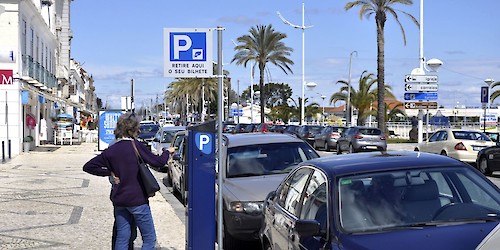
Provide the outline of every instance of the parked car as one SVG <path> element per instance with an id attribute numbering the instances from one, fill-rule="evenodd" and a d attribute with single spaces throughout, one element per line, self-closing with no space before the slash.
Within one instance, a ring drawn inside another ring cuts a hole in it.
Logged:
<path id="1" fill-rule="evenodd" d="M 284 133 L 285 129 L 286 131 L 287 126 L 283 124 L 275 124 L 270 127 L 270 132 L 280 133 Z"/>
<path id="2" fill-rule="evenodd" d="M 324 126 L 318 125 L 301 125 L 297 133 L 299 137 L 307 142 L 311 145 L 315 144 L 314 143 L 314 138 L 316 134 L 320 133 L 323 127 Z"/>
<path id="3" fill-rule="evenodd" d="M 167 181 L 172 187 L 174 194 L 178 194 L 183 205 L 187 205 L 187 195 L 188 189 L 186 180 L 187 172 L 188 157 L 187 152 L 187 131 L 183 130 L 176 133 L 172 141 L 172 146 L 176 148 L 174 153 L 168 162 L 167 177 Z"/>
<path id="4" fill-rule="evenodd" d="M 150 149 L 151 149 L 151 145 L 154 138 L 160 127 L 156 124 L 144 123 L 146 124 L 140 124 L 139 128 L 138 141 L 139 141 L 145 145 Z"/>
<path id="5" fill-rule="evenodd" d="M 291 134 L 298 136 L 298 131 L 300 127 L 299 125 L 288 125 L 286 129 L 285 128 L 284 133 Z"/>
<path id="6" fill-rule="evenodd" d="M 330 151 L 331 148 L 336 149 L 337 144 L 337 140 L 340 136 L 342 132 L 346 129 L 345 127 L 337 126 L 325 126 L 321 131 L 320 133 L 315 135 L 314 140 L 313 146 L 316 150 L 320 148 L 326 151 Z"/>
<path id="7" fill-rule="evenodd" d="M 236 128 L 237 124 L 233 123 L 224 123 L 223 129 L 223 133 L 234 133 L 234 132 Z"/>
<path id="8" fill-rule="evenodd" d="M 475 163 L 480 150 L 490 146 L 496 145 L 488 136 L 481 132 L 472 130 L 450 129 L 443 129 L 435 132 L 428 140 L 418 144 L 415 148 L 415 151 L 427 152 L 444 155 L 469 163 Z"/>
<path id="9" fill-rule="evenodd" d="M 500 192 L 499 188 L 469 165 L 455 159 L 427 153 L 406 151 L 394 151 L 392 152 L 375 152 L 352 155 L 331 156 L 305 162 L 288 174 L 275 191 L 269 194 L 264 203 L 264 224 L 260 233 L 263 249 L 306 249 L 310 250 L 327 249 L 475 249 L 489 233 L 499 225 L 500 217 Z"/>
<path id="10" fill-rule="evenodd" d="M 286 174 L 296 167 L 301 162 L 319 157 L 316 151 L 309 145 L 302 140 L 290 135 L 275 133 L 247 133 L 243 134 L 224 134 L 222 151 L 225 168 L 222 177 L 224 186 L 218 188 L 223 194 L 224 249 L 240 249 L 246 243 L 250 241 L 258 242 L 258 233 L 263 222 L 262 209 L 263 201 L 268 193 L 275 189 Z"/>
<path id="11" fill-rule="evenodd" d="M 343 131 L 340 136 L 337 140 L 337 144 L 336 149 L 338 155 L 345 151 L 352 153 L 364 151 L 386 151 L 387 145 L 386 137 L 380 129 L 372 127 L 356 126 L 355 127 L 351 127 Z"/>
<path id="12" fill-rule="evenodd" d="M 187 128 L 184 126 L 163 126 L 165 127 L 161 127 L 155 135 L 152 142 L 151 143 L 151 150 L 154 154 L 161 155 L 163 151 L 164 148 L 169 148 L 173 139 L 175 134 L 179 131 L 185 130 Z"/>
<path id="13" fill-rule="evenodd" d="M 273 125 L 272 123 L 259 123 L 261 124 L 257 124 L 254 128 L 253 132 L 270 132 L 270 130 Z"/>
<path id="14" fill-rule="evenodd" d="M 254 126 L 252 125 L 254 124 L 244 123 L 240 123 L 236 125 L 233 133 L 245 133 L 252 132 Z"/>
<path id="15" fill-rule="evenodd" d="M 484 175 L 491 176 L 493 171 L 500 171 L 500 142 L 497 142 L 497 145 L 485 148 L 480 150 L 477 155 L 476 161 L 476 165 L 480 172 L 484 174 Z"/>

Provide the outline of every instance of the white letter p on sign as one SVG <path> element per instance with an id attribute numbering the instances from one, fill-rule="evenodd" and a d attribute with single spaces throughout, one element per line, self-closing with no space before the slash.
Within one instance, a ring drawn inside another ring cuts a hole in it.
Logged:
<path id="1" fill-rule="evenodd" d="M 203 134 L 199 137 L 200 139 L 199 148 L 202 152 L 203 150 L 203 146 L 209 143 L 210 139 L 211 138 L 207 135 L 203 135 Z"/>
<path id="2" fill-rule="evenodd" d="M 174 59 L 179 59 L 180 57 L 180 51 L 187 51 L 192 45 L 192 41 L 190 37 L 186 35 L 175 35 L 173 36 L 174 40 L 174 45 L 173 43 L 174 49 L 173 48 L 174 54 Z M 181 45 L 180 43 L 181 41 L 185 41 L 185 45 Z"/>

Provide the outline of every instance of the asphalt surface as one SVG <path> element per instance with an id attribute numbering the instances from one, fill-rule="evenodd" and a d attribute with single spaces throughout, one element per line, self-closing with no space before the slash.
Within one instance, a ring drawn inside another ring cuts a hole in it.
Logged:
<path id="1" fill-rule="evenodd" d="M 82 165 L 98 153 L 96 143 L 82 143 L 82 144 L 58 146 L 50 145 L 44 145 L 28 153 L 24 153 L 0 165 L 0 236 L 0 249 L 111 249 L 111 233 L 113 222 L 112 205 L 109 199 L 110 184 L 106 178 L 91 175 L 82 171 Z M 185 249 L 185 208 L 171 192 L 171 188 L 160 185 L 162 189 L 150 202 L 158 238 L 156 249 Z M 388 144 L 388 150 L 413 150 L 415 144 Z M 161 172 L 153 171 L 161 184 L 166 174 Z M 500 185 L 500 175 L 495 175 L 490 178 L 496 185 Z M 323 156 L 334 155 L 334 152 L 318 151 Z M 141 241 L 137 239 L 135 249 L 140 249 Z"/>

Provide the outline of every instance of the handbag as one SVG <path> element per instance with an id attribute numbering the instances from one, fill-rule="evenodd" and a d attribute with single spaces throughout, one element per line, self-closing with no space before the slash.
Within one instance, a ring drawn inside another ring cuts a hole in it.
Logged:
<path id="1" fill-rule="evenodd" d="M 148 197 L 152 197 L 154 196 L 156 192 L 160 190 L 160 187 L 157 181 L 155 176 L 152 173 L 149 168 L 149 164 L 145 162 L 144 162 L 137 149 L 134 141 L 132 141 L 132 144 L 134 148 L 138 162 L 139 166 L 139 174 L 142 181 L 143 186 L 144 190 Z"/>

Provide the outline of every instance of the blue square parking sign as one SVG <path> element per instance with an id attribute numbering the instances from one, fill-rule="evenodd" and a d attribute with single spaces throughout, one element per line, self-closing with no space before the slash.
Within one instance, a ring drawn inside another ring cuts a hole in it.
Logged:
<path id="1" fill-rule="evenodd" d="M 207 48 L 206 36 L 206 32 L 170 32 L 170 61 L 207 61 L 207 53 L 206 46 Z"/>

